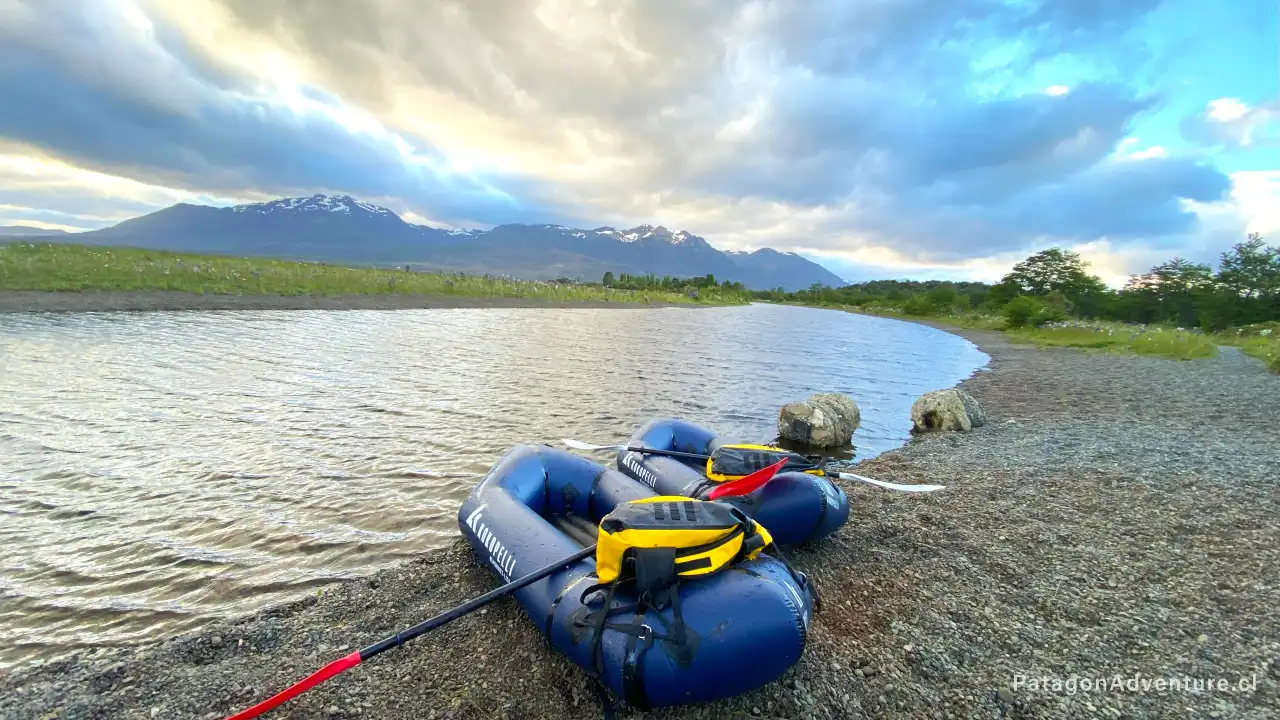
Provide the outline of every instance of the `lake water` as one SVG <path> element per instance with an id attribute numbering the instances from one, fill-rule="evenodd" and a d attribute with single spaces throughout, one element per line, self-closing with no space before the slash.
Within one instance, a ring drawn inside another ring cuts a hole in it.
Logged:
<path id="1" fill-rule="evenodd" d="M 244 612 L 451 542 L 457 535 L 455 509 L 485 471 L 513 444 L 577 439 L 600 444 L 620 443 L 652 416 L 678 416 L 740 441 L 773 441 L 779 406 L 818 391 L 847 392 L 860 405 L 863 423 L 854 440 L 859 459 L 897 447 L 909 438 L 909 406 L 923 392 L 954 385 L 987 362 L 987 356 L 961 338 L 930 328 L 881 318 L 789 306 L 755 306 L 687 309 L 448 309 L 381 311 L 21 314 L 0 315 L 0 666 L 81 646 L 130 642 L 188 630 L 211 616 Z"/>

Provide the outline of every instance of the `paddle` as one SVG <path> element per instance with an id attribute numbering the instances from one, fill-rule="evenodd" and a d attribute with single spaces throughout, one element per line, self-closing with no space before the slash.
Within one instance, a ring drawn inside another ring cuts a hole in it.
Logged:
<path id="1" fill-rule="evenodd" d="M 624 450 L 645 454 L 681 457 L 703 460 L 707 460 L 710 456 L 696 454 L 621 445 L 595 445 L 572 439 L 563 439 L 564 444 L 571 448 L 587 451 L 612 450 Z M 945 489 L 945 486 L 924 484 L 918 485 L 910 485 L 891 483 L 874 479 L 853 473 L 823 471 L 827 475 L 834 475 L 845 480 L 862 482 L 886 489 L 904 492 L 932 492 Z M 739 482 L 747 478 L 742 478 L 733 482 Z"/>
<path id="2" fill-rule="evenodd" d="M 548 576 L 565 566 L 591 556 L 596 551 L 596 545 L 592 544 L 576 553 L 515 580 L 423 622 L 332 662 L 281 692 L 247 709 L 228 717 L 226 720 L 250 720 L 333 677 L 385 651 L 399 646 L 419 636 Z M 716 497 L 721 497 L 748 493 L 768 482 L 785 462 L 785 460 L 716 489 L 725 489 Z"/>
<path id="3" fill-rule="evenodd" d="M 323 682 L 387 650 L 401 645 L 425 633 L 552 574 L 567 565 L 590 556 L 596 551 L 594 544 L 572 555 L 504 585 L 461 605 L 367 647 L 330 663 L 308 677 L 260 703 L 227 718 L 227 720 L 247 720 L 258 716 Z"/>
<path id="4" fill-rule="evenodd" d="M 774 476 L 790 459 L 784 458 L 772 465 L 738 479 L 720 484 L 707 495 L 707 500 L 715 500 L 722 497 L 729 496 L 746 495 L 762 487 L 770 481 Z"/>
<path id="5" fill-rule="evenodd" d="M 704 461 L 708 459 L 708 455 L 667 450 L 661 450 L 639 447 L 631 447 L 624 445 L 594 445 L 571 439 L 563 439 L 562 443 L 571 448 L 586 451 L 617 450 L 626 450 L 641 453 L 665 456 L 690 458 Z"/>
<path id="6" fill-rule="evenodd" d="M 877 480 L 852 473 L 836 472 L 826 474 L 833 474 L 844 480 L 850 480 L 859 481 L 887 489 L 905 492 L 930 492 L 945 489 L 945 486 L 924 484 L 916 485 L 896 484 Z"/>

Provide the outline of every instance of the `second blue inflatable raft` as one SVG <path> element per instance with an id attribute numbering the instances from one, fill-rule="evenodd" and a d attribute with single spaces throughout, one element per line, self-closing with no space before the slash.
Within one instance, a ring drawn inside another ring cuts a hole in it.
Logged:
<path id="1" fill-rule="evenodd" d="M 745 497 L 726 499 L 769 530 L 776 542 L 783 545 L 796 545 L 826 537 L 841 527 L 849 519 L 848 499 L 844 491 L 825 477 L 801 472 L 781 472 L 762 488 Z M 705 462 L 624 450 L 617 452 L 616 463 L 620 471 L 652 488 L 659 494 L 692 497 L 713 486 L 704 472 Z M 723 443 L 712 431 L 682 420 L 670 418 L 650 420 L 634 434 L 627 446 L 708 455 Z"/>
<path id="2" fill-rule="evenodd" d="M 781 561 L 765 553 L 705 578 L 680 583 L 678 590 L 685 631 L 682 638 L 641 638 L 622 632 L 605 631 L 600 640 L 604 672 L 598 680 L 629 705 L 642 709 L 716 700 L 749 691 L 774 680 L 801 658 L 815 599 L 809 585 L 798 581 Z M 619 472 L 573 454 L 542 446 L 517 445 L 506 453 L 465 500 L 459 512 L 459 526 L 464 536 L 504 583 L 569 556 L 594 542 L 598 522 L 618 504 L 658 494 Z M 582 595 L 595 581 L 594 558 L 586 558 L 516 592 L 515 599 L 558 651 L 591 673 L 595 638 L 583 628 L 582 618 L 604 605 L 600 593 Z M 672 625 L 672 608 L 649 610 L 635 620 L 659 636 Z M 613 607 L 634 606 L 636 601 L 622 585 L 613 599 Z"/>

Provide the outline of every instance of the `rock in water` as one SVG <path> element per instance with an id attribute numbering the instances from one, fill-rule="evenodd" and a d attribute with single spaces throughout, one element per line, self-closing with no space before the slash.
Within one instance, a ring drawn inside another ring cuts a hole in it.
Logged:
<path id="1" fill-rule="evenodd" d="M 978 401 L 966 392 L 955 389 L 947 389 L 927 393 L 916 400 L 911 409 L 912 432 L 917 433 L 937 431 L 967 431 L 986 424 L 986 415 Z"/>
<path id="2" fill-rule="evenodd" d="M 778 417 L 778 431 L 780 436 L 792 441 L 816 447 L 835 447 L 849 444 L 855 431 L 860 424 L 860 412 L 853 399 L 845 395 L 834 393 L 816 393 L 803 402 L 792 402 L 783 406 Z"/>

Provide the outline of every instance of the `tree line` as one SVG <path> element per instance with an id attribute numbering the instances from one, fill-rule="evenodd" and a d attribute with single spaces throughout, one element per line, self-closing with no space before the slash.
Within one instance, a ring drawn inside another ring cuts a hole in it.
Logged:
<path id="1" fill-rule="evenodd" d="M 668 276 L 657 276 L 652 273 L 641 275 L 621 273 L 616 276 L 610 271 L 604 273 L 601 284 L 606 287 L 630 290 L 656 290 L 675 291 L 705 289 L 717 289 L 731 293 L 739 293 L 745 295 L 747 291 L 743 283 L 735 281 L 724 281 L 718 282 L 713 274 L 683 278 Z"/>
<path id="2" fill-rule="evenodd" d="M 1054 247 L 1035 254 L 1016 264 L 997 284 L 941 281 L 874 281 L 833 288 L 818 286 L 788 294 L 780 289 L 751 292 L 755 299 L 895 308 L 912 315 L 953 313 L 973 310 L 1004 315 L 1014 324 L 1037 324 L 1070 317 L 1150 324 L 1163 323 L 1209 331 L 1280 319 L 1280 247 L 1267 245 L 1259 233 L 1221 253 L 1217 268 L 1176 257 L 1141 274 L 1132 275 L 1124 287 L 1114 291 L 1088 270 L 1088 265 L 1077 253 Z"/>

